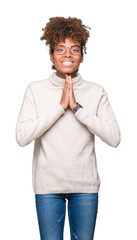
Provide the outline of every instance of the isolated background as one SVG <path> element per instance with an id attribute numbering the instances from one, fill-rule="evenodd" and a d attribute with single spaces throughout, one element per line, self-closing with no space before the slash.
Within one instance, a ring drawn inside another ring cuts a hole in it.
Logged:
<path id="1" fill-rule="evenodd" d="M 95 82 L 103 86 L 107 92 L 113 109 L 122 133 L 122 140 L 117 149 L 109 146 L 96 137 L 96 149 L 98 164 L 98 170 L 100 175 L 101 181 L 99 196 L 99 205 L 94 240 L 104 240 L 133 240 L 137 239 L 136 225 L 137 221 L 137 156 L 136 152 L 137 146 L 137 142 L 136 138 L 137 132 L 137 89 L 136 85 L 137 77 L 137 13 L 136 1 L 109 0 L 87 1 L 59 1 L 29 0 L 20 1 L 14 0 L 12 1 L 6 1 L 0 4 L 0 58 L 1 62 L 0 79 L 0 111 L 1 115 L 0 134 L 1 153 L 0 162 L 0 187 L 1 191 L 0 202 L 0 224 L 1 228 L 0 239 L 4 240 L 8 239 L 21 240 L 36 240 L 40 239 L 35 206 L 35 201 L 32 186 L 32 161 L 34 141 L 25 147 L 21 147 L 16 143 L 15 136 L 15 128 L 19 112 L 27 85 L 31 82 L 46 79 L 52 72 L 48 49 L 40 39 L 43 33 L 42 29 L 49 20 L 50 17 L 60 16 L 81 18 L 84 24 L 91 27 L 90 34 L 90 38 L 87 44 L 87 53 L 84 57 L 84 61 L 81 65 L 79 71 L 84 79 L 90 81 Z M 64 232 L 64 239 L 69 240 L 70 238 L 67 210 L 66 208 L 66 218 Z"/>

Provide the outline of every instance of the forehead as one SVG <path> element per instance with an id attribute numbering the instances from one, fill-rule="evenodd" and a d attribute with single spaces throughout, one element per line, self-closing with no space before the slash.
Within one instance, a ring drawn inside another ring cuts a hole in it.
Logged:
<path id="1" fill-rule="evenodd" d="M 59 41 L 58 44 L 61 44 L 66 46 L 71 45 L 76 45 L 74 44 L 80 45 L 80 43 L 78 41 L 74 40 L 71 38 L 66 38 L 65 41 Z"/>

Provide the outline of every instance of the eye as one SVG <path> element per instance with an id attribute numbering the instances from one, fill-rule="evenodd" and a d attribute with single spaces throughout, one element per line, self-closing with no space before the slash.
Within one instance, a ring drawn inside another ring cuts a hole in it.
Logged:
<path id="1" fill-rule="evenodd" d="M 65 50 L 64 46 L 57 46 L 56 48 L 56 52 L 60 54 L 63 54 Z"/>
<path id="2" fill-rule="evenodd" d="M 56 50 L 59 52 L 62 52 L 64 50 L 60 48 Z"/>
<path id="3" fill-rule="evenodd" d="M 78 52 L 78 49 L 73 49 L 73 52 Z"/>
<path id="4" fill-rule="evenodd" d="M 73 46 L 71 49 L 74 54 L 80 53 L 80 48 L 77 46 Z"/>

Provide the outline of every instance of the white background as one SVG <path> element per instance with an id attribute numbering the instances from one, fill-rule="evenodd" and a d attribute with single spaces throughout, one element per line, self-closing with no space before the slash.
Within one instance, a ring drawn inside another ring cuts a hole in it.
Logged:
<path id="1" fill-rule="evenodd" d="M 1 135 L 0 140 L 1 147 L 0 168 L 0 217 L 1 225 L 0 239 L 5 240 L 9 239 L 20 240 L 40 240 L 35 206 L 34 195 L 32 187 L 32 158 L 34 141 L 25 147 L 20 147 L 15 140 L 15 127 L 26 87 L 30 82 L 45 79 L 52 73 L 48 49 L 45 45 L 45 41 L 39 41 L 43 33 L 42 29 L 49 20 L 50 17 L 60 16 L 81 18 L 83 24 L 90 26 L 90 37 L 87 44 L 87 54 L 84 55 L 84 61 L 80 66 L 79 71 L 83 79 L 101 84 L 107 92 L 113 109 L 122 133 L 122 140 L 119 146 L 115 148 L 109 146 L 96 137 L 96 149 L 98 164 L 98 169 L 101 179 L 101 183 L 99 197 L 99 205 L 94 239 L 97 240 L 137 240 L 136 226 L 137 220 L 137 156 L 136 152 L 137 146 L 137 142 L 136 138 L 137 132 L 137 90 L 136 86 L 137 76 L 137 13 L 136 1 L 109 0 L 87 1 L 61 1 L 27 0 L 21 1 L 14 0 L 1 2 L 0 11 L 0 60 L 1 58 L 0 83 L 1 90 L 0 99 L 1 127 L 0 131 Z M 68 218 L 66 210 L 66 218 L 64 232 L 64 239 L 69 240 L 70 238 Z"/>

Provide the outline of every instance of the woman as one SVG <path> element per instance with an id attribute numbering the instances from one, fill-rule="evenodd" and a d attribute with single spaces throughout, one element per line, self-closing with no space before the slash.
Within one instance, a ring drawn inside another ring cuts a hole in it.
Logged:
<path id="1" fill-rule="evenodd" d="M 120 130 L 109 101 L 107 94 L 102 86 L 83 79 L 78 72 L 79 67 L 83 60 L 83 54 L 86 53 L 86 43 L 89 36 L 88 26 L 83 25 L 81 20 L 76 18 L 52 17 L 43 30 L 44 32 L 40 40 L 46 40 L 46 44 L 50 46 L 49 52 L 51 60 L 53 64 L 52 69 L 56 70 L 46 79 L 39 81 L 32 82 L 27 86 L 17 123 L 16 130 L 16 140 L 20 146 L 24 146 L 35 140 L 32 169 L 33 187 L 35 195 L 37 215 L 38 219 L 41 240 L 63 240 L 63 235 L 66 207 L 66 200 L 68 200 L 68 211 L 71 239 L 89 240 L 93 239 L 98 208 L 98 196 L 100 184 L 100 180 L 98 172 L 94 144 L 95 135 L 110 146 L 115 147 L 119 145 L 121 138 Z"/>

